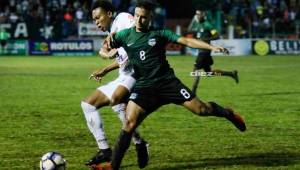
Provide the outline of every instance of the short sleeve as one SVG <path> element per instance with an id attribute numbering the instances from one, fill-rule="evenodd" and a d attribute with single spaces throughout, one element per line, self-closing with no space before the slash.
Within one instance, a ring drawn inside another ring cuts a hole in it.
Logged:
<path id="1" fill-rule="evenodd" d="M 180 37 L 180 36 L 176 34 L 172 31 L 167 29 L 163 29 L 162 31 L 161 29 L 161 36 L 165 38 L 168 42 L 177 42 L 177 41 Z"/>
<path id="2" fill-rule="evenodd" d="M 131 14 L 122 12 L 123 13 L 118 14 L 114 21 L 113 21 L 110 32 L 118 32 L 124 29 L 130 28 L 134 26 L 134 19 L 132 15 Z"/>

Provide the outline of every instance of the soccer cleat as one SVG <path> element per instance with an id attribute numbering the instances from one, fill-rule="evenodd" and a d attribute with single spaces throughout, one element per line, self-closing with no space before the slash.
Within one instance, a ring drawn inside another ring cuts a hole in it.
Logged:
<path id="1" fill-rule="evenodd" d="M 238 72 L 239 71 L 235 70 L 231 73 L 233 73 L 232 76 L 232 78 L 236 81 L 237 85 L 239 83 L 239 79 Z"/>
<path id="2" fill-rule="evenodd" d="M 107 163 L 101 163 L 96 165 L 92 165 L 89 167 L 93 170 L 113 170 L 112 167 L 111 163 L 109 162 L 105 162 Z"/>
<path id="3" fill-rule="evenodd" d="M 242 130 L 242 132 L 246 130 L 246 125 L 244 120 L 239 114 L 234 112 L 233 109 L 228 108 L 226 109 L 230 114 L 225 117 L 228 120 L 234 124 L 236 128 L 238 128 L 241 132 Z"/>
<path id="4" fill-rule="evenodd" d="M 139 144 L 136 144 L 136 148 L 138 161 L 139 168 L 141 169 L 147 166 L 149 159 L 149 151 L 148 149 L 149 145 L 146 141 L 142 140 L 143 141 Z"/>
<path id="5" fill-rule="evenodd" d="M 89 160 L 85 162 L 85 165 L 90 166 L 92 166 L 100 164 L 105 162 L 109 162 L 111 161 L 112 151 L 109 147 L 108 149 L 101 150 L 100 149 L 94 157 Z"/>

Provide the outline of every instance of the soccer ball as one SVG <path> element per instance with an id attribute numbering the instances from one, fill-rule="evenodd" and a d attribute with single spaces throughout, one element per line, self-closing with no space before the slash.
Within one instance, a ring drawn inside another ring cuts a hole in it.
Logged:
<path id="1" fill-rule="evenodd" d="M 65 170 L 66 164 L 66 162 L 62 154 L 61 154 L 57 152 L 49 152 L 45 154 L 44 154 L 41 159 L 40 162 L 40 170 Z"/>

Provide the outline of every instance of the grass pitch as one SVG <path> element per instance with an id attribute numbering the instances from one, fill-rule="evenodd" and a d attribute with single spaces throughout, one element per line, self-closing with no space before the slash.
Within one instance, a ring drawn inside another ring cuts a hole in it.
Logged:
<path id="1" fill-rule="evenodd" d="M 300 169 L 300 56 L 250 56 L 246 57 L 215 57 L 215 63 L 214 67 L 226 70 L 239 69 L 240 84 L 236 85 L 234 81 L 229 78 L 223 77 L 205 78 L 201 79 L 197 95 L 204 101 L 215 101 L 225 106 L 231 106 L 241 113 L 246 120 L 248 130 L 244 133 L 240 132 L 224 119 L 212 117 L 197 117 L 180 106 L 168 105 L 151 114 L 140 127 L 141 134 L 150 144 L 150 163 L 144 170 L 169 170 L 226 169 Z M 117 72 L 109 73 L 100 84 L 87 79 L 92 71 L 109 63 L 107 60 L 102 60 L 97 57 L 0 57 L 0 169 L 4 170 L 23 169 L 21 170 L 37 169 L 40 158 L 46 152 L 55 150 L 63 153 L 67 161 L 67 167 L 71 170 L 83 170 L 88 168 L 83 165 L 84 160 L 90 158 L 96 151 L 96 144 L 86 125 L 80 106 L 80 101 L 87 96 L 100 85 L 116 78 Z M 191 87 L 193 79 L 190 75 L 195 58 L 188 56 L 167 57 L 177 76 L 188 86 Z M 116 115 L 110 108 L 106 107 L 101 112 L 109 142 L 113 144 L 118 135 L 121 125 Z M 132 144 L 122 163 L 122 169 L 131 170 L 138 170 L 135 149 Z"/>

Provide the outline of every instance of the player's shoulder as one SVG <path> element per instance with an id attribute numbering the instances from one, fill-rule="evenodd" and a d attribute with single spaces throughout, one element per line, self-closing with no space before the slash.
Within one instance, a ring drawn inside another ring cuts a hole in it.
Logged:
<path id="1" fill-rule="evenodd" d="M 117 24 L 122 24 L 129 25 L 127 24 L 132 25 L 134 22 L 134 18 L 130 13 L 122 12 L 118 14 L 115 18 L 114 23 Z"/>
<path id="2" fill-rule="evenodd" d="M 160 38 L 161 39 L 173 42 L 177 42 L 178 38 L 180 38 L 180 35 L 177 35 L 175 32 L 168 28 L 161 28 L 155 29 L 156 28 L 152 29 L 154 33 L 154 36 L 156 36 Z"/>
<path id="3" fill-rule="evenodd" d="M 117 32 L 118 35 L 125 36 L 129 35 L 131 31 L 132 32 L 134 28 L 135 27 L 130 27 L 132 28 L 126 28 L 121 30 Z"/>
<path id="4" fill-rule="evenodd" d="M 118 32 L 124 29 L 129 28 L 133 26 L 134 26 L 134 19 L 132 15 L 128 13 L 122 12 L 123 13 L 119 13 L 115 18 L 111 27 L 111 32 Z"/>
<path id="5" fill-rule="evenodd" d="M 168 35 L 175 34 L 171 29 L 167 28 L 152 28 L 151 31 L 155 32 L 155 33 L 163 36 Z"/>
<path id="6" fill-rule="evenodd" d="M 160 32 L 158 33 L 165 32 L 168 31 L 166 32 L 172 31 L 168 28 L 162 28 L 150 27 L 150 31 L 155 32 Z"/>
<path id="7" fill-rule="evenodd" d="M 122 12 L 118 14 L 117 15 L 115 19 L 117 20 L 128 19 L 134 19 L 132 15 L 130 13 Z"/>

